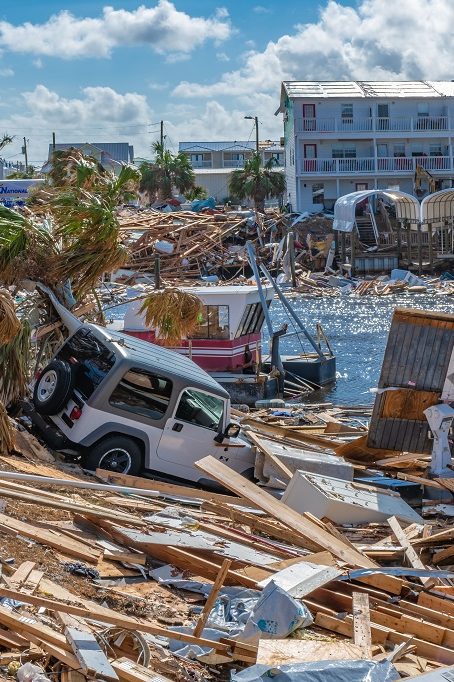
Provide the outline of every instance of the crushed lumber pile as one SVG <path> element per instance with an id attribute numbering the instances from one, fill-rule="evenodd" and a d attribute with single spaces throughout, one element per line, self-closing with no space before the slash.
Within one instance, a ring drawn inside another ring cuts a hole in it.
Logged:
<path id="1" fill-rule="evenodd" d="M 302 665 L 310 661 L 367 660 L 374 665 L 386 659 L 404 676 L 412 676 L 454 664 L 453 547 L 454 532 L 438 515 L 428 523 L 405 524 L 393 517 L 388 522 L 344 527 L 306 513 L 296 512 L 264 489 L 238 475 L 212 456 L 201 459 L 195 466 L 229 490 L 220 493 L 100 470 L 90 478 L 76 466 L 32 462 L 16 456 L 0 459 L 0 535 L 2 571 L 0 581 L 0 672 L 13 663 L 38 665 L 49 678 L 54 674 L 79 682 L 94 678 L 147 682 L 160 677 L 169 680 L 209 680 L 233 666 L 237 671 L 256 663 Z M 262 420 L 255 418 L 257 428 L 289 429 L 293 443 L 309 437 L 332 440 L 337 434 L 308 433 Z M 289 632 L 283 629 L 276 613 L 283 607 L 298 614 Z M 235 622 L 236 595 L 240 595 L 244 610 L 241 622 Z M 246 415 L 250 427 L 255 419 Z"/>
<path id="2" fill-rule="evenodd" d="M 257 219 L 254 212 L 238 212 L 206 214 L 189 211 L 180 211 L 173 213 L 165 213 L 152 209 L 137 211 L 123 209 L 119 217 L 123 239 L 131 255 L 126 267 L 136 272 L 153 272 L 155 253 L 160 255 L 160 269 L 163 277 L 169 279 L 180 278 L 189 279 L 203 275 L 215 274 L 226 268 L 237 270 L 239 275 L 248 262 L 244 254 L 244 246 L 247 239 L 257 242 L 258 247 L 263 246 L 265 237 L 269 237 L 272 229 L 275 236 L 281 230 L 285 220 L 284 216 L 275 211 L 267 215 L 265 219 Z"/>

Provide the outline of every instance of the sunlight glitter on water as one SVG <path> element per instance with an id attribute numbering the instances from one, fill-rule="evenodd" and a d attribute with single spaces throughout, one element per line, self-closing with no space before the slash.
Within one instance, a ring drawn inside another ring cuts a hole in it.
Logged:
<path id="1" fill-rule="evenodd" d="M 311 397 L 312 401 L 328 400 L 336 404 L 357 405 L 372 404 L 375 395 L 369 390 L 377 385 L 393 311 L 397 307 L 407 307 L 454 313 L 454 297 L 423 294 L 401 294 L 383 297 L 371 296 L 358 297 L 352 296 L 327 297 L 323 298 L 301 297 L 289 299 L 292 305 L 309 331 L 314 332 L 316 321 L 321 323 L 336 353 L 338 378 L 335 385 L 314 393 Z M 301 346 L 295 336 L 282 341 L 281 350 L 283 354 L 288 354 L 301 352 Z M 274 300 L 271 308 L 272 318 L 276 328 L 287 319 L 278 303 Z"/>

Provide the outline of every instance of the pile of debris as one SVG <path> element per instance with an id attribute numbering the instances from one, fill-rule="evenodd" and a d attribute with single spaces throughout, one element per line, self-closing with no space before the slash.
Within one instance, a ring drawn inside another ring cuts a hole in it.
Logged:
<path id="1" fill-rule="evenodd" d="M 285 217 L 275 210 L 268 212 L 264 218 L 252 211 L 248 211 L 206 214 L 198 214 L 191 211 L 179 211 L 175 213 L 163 213 L 152 209 L 139 211 L 131 209 L 124 209 L 119 216 L 125 244 L 131 255 L 126 267 L 134 272 L 153 272 L 155 265 L 155 253 L 160 255 L 160 270 L 164 278 L 198 278 L 215 274 L 230 277 L 236 273 L 240 274 L 247 265 L 247 259 L 244 253 L 246 240 L 254 240 L 259 248 L 264 246 L 265 242 L 278 239 L 285 222 Z"/>
<path id="2" fill-rule="evenodd" d="M 328 680 L 330 672 L 363 670 L 359 679 L 374 679 L 379 669 L 391 675 L 412 675 L 454 664 L 454 613 L 450 571 L 426 567 L 450 562 L 453 531 L 438 520 L 430 526 L 397 495 L 383 491 L 382 520 L 345 525 L 340 504 L 327 504 L 323 519 L 297 510 L 298 500 L 290 491 L 305 478 L 315 480 L 315 475 L 296 473 L 282 501 L 209 456 L 196 463 L 201 471 L 231 491 L 223 494 L 98 470 L 99 483 L 72 468 L 35 464 L 16 457 L 1 458 L 0 496 L 5 502 L 0 518 L 3 563 L 0 590 L 0 665 L 5 668 L 29 662 L 42 667 L 42 675 L 60 674 L 69 680 L 98 677 L 102 679 L 150 682 L 158 675 L 174 680 L 208 680 L 232 668 L 248 668 L 247 676 L 277 667 L 310 672 L 316 665 Z M 351 483 L 360 499 L 377 494 L 363 485 Z M 277 461 L 257 434 L 257 441 L 271 464 Z M 280 459 L 281 477 L 287 465 Z M 244 679 L 239 671 L 231 679 Z"/>

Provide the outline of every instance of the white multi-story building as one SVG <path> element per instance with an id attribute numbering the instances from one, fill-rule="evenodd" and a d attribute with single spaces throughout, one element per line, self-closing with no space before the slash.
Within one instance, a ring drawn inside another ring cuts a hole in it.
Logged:
<path id="1" fill-rule="evenodd" d="M 179 142 L 179 150 L 188 156 L 196 176 L 196 184 L 205 188 L 210 196 L 214 196 L 216 201 L 220 202 L 229 196 L 229 182 L 232 171 L 244 167 L 245 162 L 252 157 L 256 149 L 256 142 L 248 141 L 204 142 L 192 141 L 192 142 Z M 284 167 L 284 148 L 281 143 L 268 140 L 259 143 L 259 149 L 264 165 L 273 157 L 276 169 Z"/>
<path id="2" fill-rule="evenodd" d="M 413 194 L 415 170 L 420 166 L 433 176 L 438 190 L 454 186 L 453 140 L 454 134 L 454 81 L 417 81 L 381 82 L 348 81 L 326 82 L 287 81 L 282 84 L 281 104 L 278 111 L 283 112 L 286 160 L 287 199 L 295 210 L 331 209 L 338 197 L 352 192 L 367 189 L 396 189 Z M 423 173 L 422 188 L 429 192 L 428 177 Z"/>

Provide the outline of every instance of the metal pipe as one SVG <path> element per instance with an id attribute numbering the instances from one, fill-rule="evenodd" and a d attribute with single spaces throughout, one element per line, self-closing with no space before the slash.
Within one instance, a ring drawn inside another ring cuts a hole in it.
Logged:
<path id="1" fill-rule="evenodd" d="M 250 241 L 247 241 L 246 246 L 248 258 L 249 262 L 255 278 L 258 290 L 261 305 L 263 310 L 266 323 L 268 331 L 271 339 L 273 335 L 273 328 L 265 296 L 263 292 L 263 289 L 257 264 L 256 257 L 253 245 Z"/>
<path id="2" fill-rule="evenodd" d="M 316 352 L 320 359 L 324 361 L 326 360 L 325 356 L 311 335 L 304 326 L 300 319 L 288 301 L 267 269 L 265 265 L 261 264 L 260 267 L 262 271 L 270 282 L 278 296 L 282 304 L 299 327 L 301 331 L 306 337 L 309 342 Z"/>

